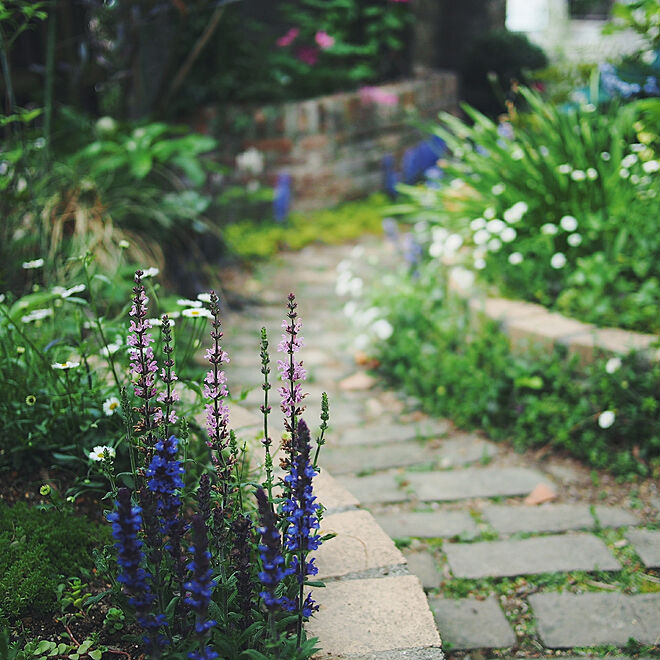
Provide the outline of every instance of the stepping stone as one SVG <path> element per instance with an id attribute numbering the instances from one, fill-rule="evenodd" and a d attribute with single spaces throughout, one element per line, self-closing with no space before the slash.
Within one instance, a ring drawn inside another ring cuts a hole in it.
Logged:
<path id="1" fill-rule="evenodd" d="M 439 588 L 441 584 L 441 577 L 433 557 L 429 552 L 421 551 L 409 551 L 403 553 L 407 562 L 410 573 L 418 577 L 424 589 L 426 590 Z"/>
<path id="2" fill-rule="evenodd" d="M 319 571 L 318 578 L 338 577 L 369 570 L 406 564 L 404 557 L 367 511 L 355 510 L 325 516 L 321 522 L 321 534 L 336 532 L 336 537 L 323 543 L 314 554 Z"/>
<path id="3" fill-rule="evenodd" d="M 434 450 L 413 440 L 406 443 L 396 443 L 380 446 L 362 446 L 331 448 L 323 449 L 322 464 L 334 474 L 356 473 L 364 471 L 381 470 L 394 467 L 400 467 L 433 462 L 437 456 Z"/>
<path id="4" fill-rule="evenodd" d="M 403 424 L 394 422 L 390 423 L 379 422 L 356 427 L 345 430 L 339 438 L 337 444 L 345 446 L 393 443 L 419 438 L 443 436 L 449 431 L 449 423 L 443 420 L 428 420 L 428 421 Z M 332 408 L 331 410 L 331 423 L 332 421 Z"/>
<path id="5" fill-rule="evenodd" d="M 413 575 L 329 582 L 324 589 L 314 590 L 314 596 L 319 599 L 320 610 L 305 626 L 308 636 L 319 638 L 319 644 L 322 650 L 318 657 L 350 657 L 363 655 L 369 658 L 380 657 L 378 653 L 383 653 L 383 658 L 396 658 L 395 652 L 405 649 L 411 649 L 410 654 L 402 657 L 426 657 L 413 655 L 419 649 L 440 649 L 440 639 L 425 596 L 418 579 Z M 428 659 L 437 657 L 429 654 Z"/>
<path id="6" fill-rule="evenodd" d="M 444 643 L 453 649 L 502 648 L 513 647 L 517 641 L 494 595 L 484 600 L 464 599 L 430 598 L 429 603 L 434 614 L 438 628 Z"/>
<path id="7" fill-rule="evenodd" d="M 441 442 L 436 450 L 436 458 L 441 468 L 447 468 L 480 461 L 489 460 L 498 453 L 498 449 L 494 443 L 490 442 L 471 434 L 462 434 L 457 437 L 453 436 Z"/>
<path id="8" fill-rule="evenodd" d="M 361 504 L 389 503 L 404 502 L 409 499 L 409 495 L 399 488 L 395 475 L 391 473 L 381 473 L 362 477 L 356 477 L 338 476 L 337 481 L 359 500 Z"/>
<path id="9" fill-rule="evenodd" d="M 660 530 L 654 530 L 637 529 L 633 530 L 629 530 L 625 535 L 628 540 L 633 544 L 634 548 L 646 567 L 651 568 L 656 568 L 660 567 Z"/>
<path id="10" fill-rule="evenodd" d="M 319 501 L 325 508 L 327 514 L 333 513 L 339 510 L 355 508 L 359 505 L 358 500 L 342 486 L 329 474 L 327 470 L 323 469 L 313 480 L 313 490 Z"/>
<path id="11" fill-rule="evenodd" d="M 616 571 L 622 568 L 611 554 L 602 540 L 589 534 L 565 534 L 567 535 L 547 536 L 518 540 L 466 544 L 456 543 L 445 544 L 443 548 L 454 576 L 466 578 L 503 577 L 551 572 L 558 572 L 580 570 L 588 571 L 595 570 Z"/>
<path id="12" fill-rule="evenodd" d="M 423 538 L 449 538 L 460 535 L 478 535 L 478 527 L 470 515 L 462 511 L 436 511 L 432 512 L 409 512 L 374 514 L 377 523 L 393 538 L 406 538 L 410 537 Z"/>
<path id="13" fill-rule="evenodd" d="M 539 482 L 547 479 L 540 472 L 531 469 L 515 467 L 503 468 L 496 468 L 471 468 L 440 472 L 406 473 L 406 480 L 409 485 L 416 493 L 419 499 L 426 501 L 447 501 L 479 497 L 527 495 Z"/>
<path id="14" fill-rule="evenodd" d="M 500 533 L 509 534 L 524 532 L 558 532 L 579 529 L 591 529 L 595 528 L 595 522 L 588 505 L 575 504 L 546 504 L 534 507 L 520 506 L 490 505 L 483 509 L 484 518 Z M 615 527 L 633 525 L 639 522 L 631 513 L 616 507 L 596 506 L 595 511 L 602 527 Z"/>
<path id="15" fill-rule="evenodd" d="M 645 594 L 625 595 L 618 593 L 538 593 L 530 596 L 529 601 L 535 613 L 539 635 L 545 646 L 552 648 L 567 648 L 579 646 L 613 645 L 624 646 L 631 637 L 643 644 L 657 645 L 660 628 L 660 594 Z"/>

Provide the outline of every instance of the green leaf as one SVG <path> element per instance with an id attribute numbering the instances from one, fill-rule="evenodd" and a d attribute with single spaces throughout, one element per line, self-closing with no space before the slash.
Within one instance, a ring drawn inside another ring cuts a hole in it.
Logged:
<path id="1" fill-rule="evenodd" d="M 151 154 L 144 152 L 139 152 L 131 160 L 131 172 L 140 179 L 144 178 L 148 175 L 152 168 L 153 162 Z"/>
<path id="2" fill-rule="evenodd" d="M 92 660 L 101 660 L 103 653 L 101 650 L 93 650 L 88 653 L 88 654 Z"/>

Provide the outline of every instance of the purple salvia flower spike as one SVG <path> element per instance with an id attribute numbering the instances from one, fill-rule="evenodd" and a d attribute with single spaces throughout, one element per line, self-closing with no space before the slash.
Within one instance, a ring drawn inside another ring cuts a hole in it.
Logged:
<path id="1" fill-rule="evenodd" d="M 177 420 L 176 412 L 173 409 L 173 405 L 180 400 L 179 393 L 174 389 L 174 385 L 178 379 L 174 369 L 172 337 L 172 325 L 167 315 L 162 315 L 162 324 L 163 352 L 165 356 L 164 365 L 160 372 L 161 379 L 165 385 L 165 392 L 158 395 L 157 399 L 163 406 L 163 408 L 157 408 L 154 414 L 154 423 L 162 425 L 162 435 L 169 438 L 170 430 L 170 424 L 175 424 Z"/>
<path id="2" fill-rule="evenodd" d="M 150 453 L 155 441 L 155 433 L 158 423 L 154 417 L 156 410 L 152 404 L 157 395 L 155 380 L 158 369 L 151 344 L 154 339 L 149 331 L 151 327 L 148 317 L 148 301 L 142 281 L 143 271 L 137 270 L 135 274 L 135 283 L 130 313 L 131 319 L 129 329 L 128 343 L 131 348 L 130 353 L 130 364 L 134 379 L 134 387 L 135 395 L 142 400 L 142 404 L 137 409 L 141 416 L 135 427 L 136 433 L 144 436 L 144 443 Z"/>

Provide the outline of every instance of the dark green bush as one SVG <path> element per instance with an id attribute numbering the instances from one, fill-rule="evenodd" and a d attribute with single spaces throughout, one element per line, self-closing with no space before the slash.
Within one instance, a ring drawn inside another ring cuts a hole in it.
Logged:
<path id="1" fill-rule="evenodd" d="M 501 95 L 494 91 L 493 84 L 489 79 L 489 74 L 494 73 L 496 77 L 496 90 L 506 93 L 514 80 L 525 85 L 531 82 L 529 73 L 535 70 L 545 68 L 548 63 L 547 57 L 541 48 L 531 43 L 524 35 L 503 30 L 498 30 L 486 33 L 475 39 L 465 58 L 461 71 L 463 86 L 462 98 L 480 111 L 490 116 L 495 116 L 505 111 Z"/>
<path id="2" fill-rule="evenodd" d="M 56 590 L 61 577 L 80 576 L 93 568 L 92 550 L 110 541 L 109 529 L 73 514 L 52 510 L 41 510 L 20 502 L 12 507 L 0 502 L 0 616 L 16 618 L 25 614 L 45 614 L 52 610 L 56 600 Z"/>

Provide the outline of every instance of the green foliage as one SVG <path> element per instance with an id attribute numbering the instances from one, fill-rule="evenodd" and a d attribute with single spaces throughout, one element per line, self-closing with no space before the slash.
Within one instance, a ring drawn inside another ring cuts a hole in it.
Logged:
<path id="1" fill-rule="evenodd" d="M 19 502 L 12 507 L 0 502 L 0 614 L 14 619 L 28 613 L 45 614 L 55 611 L 59 577 L 92 570 L 92 549 L 109 541 L 109 530 L 85 519 L 55 510 L 41 510 Z"/>
<path id="2" fill-rule="evenodd" d="M 467 54 L 461 70 L 465 100 L 483 113 L 493 116 L 505 111 L 502 95 L 507 92 L 514 82 L 525 84 L 531 83 L 531 72 L 547 67 L 548 61 L 542 49 L 531 43 L 525 35 L 504 30 L 500 30 L 481 35 L 474 40 Z"/>
<path id="3" fill-rule="evenodd" d="M 458 233 L 473 250 L 469 262 L 486 282 L 496 285 L 505 296 L 522 298 L 556 308 L 586 321 L 653 332 L 659 330 L 657 309 L 660 302 L 660 237 L 649 219 L 656 214 L 660 197 L 660 166 L 654 146 L 656 131 L 642 113 L 652 111 L 655 98 L 597 112 L 594 105 L 563 109 L 546 102 L 537 94 L 521 88 L 528 111 L 510 116 L 510 123 L 498 125 L 469 106 L 465 108 L 471 124 L 445 114 L 435 132 L 445 140 L 457 160 L 445 164 L 449 184 L 440 189 L 406 188 L 414 203 L 403 209 L 414 219 L 425 219 L 435 226 Z M 444 238 L 439 238 L 435 249 L 441 252 Z"/>
<path id="4" fill-rule="evenodd" d="M 365 200 L 345 203 L 335 208 L 307 213 L 293 213 L 285 225 L 269 223 L 259 223 L 248 221 L 232 223 L 224 228 L 223 237 L 232 252 L 243 259 L 266 258 L 274 255 L 281 249 L 300 249 L 306 245 L 320 241 L 327 244 L 337 244 L 355 239 L 367 233 L 381 233 L 382 213 L 387 204 L 384 196 L 377 194 Z"/>
<path id="5" fill-rule="evenodd" d="M 441 285 L 443 275 L 436 265 L 430 264 L 421 269 L 416 279 L 391 277 L 382 283 L 385 288 L 374 296 L 374 304 L 396 331 L 388 340 L 377 343 L 377 356 L 384 374 L 394 383 L 421 400 L 424 408 L 435 414 L 452 418 L 461 427 L 483 429 L 496 439 L 509 439 L 519 451 L 534 446 L 552 445 L 568 451 L 592 465 L 624 475 L 647 474 L 652 466 L 660 462 L 660 400 L 658 396 L 660 365 L 648 363 L 642 356 L 630 355 L 618 362 L 600 358 L 590 365 L 581 366 L 576 357 L 570 358 L 560 346 L 552 351 L 531 349 L 513 352 L 506 335 L 492 322 L 472 318 L 464 302 L 444 295 Z M 615 423 L 603 429 L 599 423 L 601 413 L 605 410 L 615 413 Z"/>

